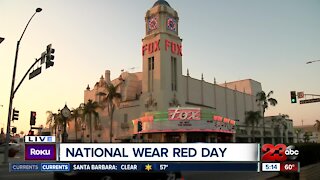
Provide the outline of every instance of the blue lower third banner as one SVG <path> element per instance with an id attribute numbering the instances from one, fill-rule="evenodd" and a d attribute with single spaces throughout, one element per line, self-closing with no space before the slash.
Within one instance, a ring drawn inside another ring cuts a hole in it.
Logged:
<path id="1" fill-rule="evenodd" d="M 186 162 L 180 163 L 174 162 L 170 163 L 158 162 L 136 162 L 138 163 L 130 162 L 131 163 L 120 162 L 114 163 L 100 162 L 96 163 L 92 162 L 62 163 L 64 162 L 50 163 L 9 163 L 9 172 L 57 172 L 86 171 L 107 172 L 105 171 L 120 172 L 159 172 L 186 171 L 244 171 L 255 172 L 259 171 L 259 162 L 242 162 L 230 163 L 232 162 L 206 163 Z"/>
<path id="2" fill-rule="evenodd" d="M 22 163 L 9 163 L 9 172 L 36 172 L 40 171 L 40 164 L 38 163 L 26 163 L 20 162 Z"/>
<path id="3" fill-rule="evenodd" d="M 145 172 L 154 171 L 152 172 L 171 171 L 248 171 L 255 172 L 259 171 L 259 166 L 257 162 L 251 162 L 239 163 L 241 162 L 233 163 L 228 162 L 226 163 L 221 162 L 217 163 L 197 163 L 193 162 L 189 163 L 185 162 L 181 163 L 175 163 L 177 162 L 171 163 L 153 162 L 123 163 L 94 163 L 92 162 L 82 163 L 71 163 L 71 171 L 108 171 L 131 172 Z"/>
<path id="4" fill-rule="evenodd" d="M 42 172 L 46 171 L 51 172 L 55 171 L 60 172 L 69 172 L 70 170 L 70 163 L 41 163 L 41 170 Z"/>
<path id="5" fill-rule="evenodd" d="M 18 163 L 10 163 L 9 166 L 9 171 L 12 172 L 70 172 L 70 163 L 25 163 L 22 162 Z"/>

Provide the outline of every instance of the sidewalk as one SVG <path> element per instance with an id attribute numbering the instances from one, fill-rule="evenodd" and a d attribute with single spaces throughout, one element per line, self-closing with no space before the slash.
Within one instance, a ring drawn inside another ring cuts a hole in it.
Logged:
<path id="1" fill-rule="evenodd" d="M 15 157 L 10 157 L 8 158 L 8 162 L 22 162 L 24 161 L 24 157 L 23 152 L 19 152 Z M 4 153 L 0 153 L 0 166 L 1 170 L 3 168 L 7 168 L 8 170 L 9 164 L 9 163 L 4 164 L 3 162 L 4 160 Z"/>
<path id="2" fill-rule="evenodd" d="M 0 153 L 0 167 L 1 169 L 5 167 L 8 167 L 8 163 L 6 164 L 3 163 L 4 159 L 4 153 Z"/>

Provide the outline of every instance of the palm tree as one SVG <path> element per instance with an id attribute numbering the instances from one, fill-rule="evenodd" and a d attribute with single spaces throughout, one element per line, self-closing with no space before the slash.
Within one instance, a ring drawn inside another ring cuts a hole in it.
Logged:
<path id="1" fill-rule="evenodd" d="M 94 102 L 90 99 L 85 105 L 84 103 L 83 111 L 83 115 L 85 120 L 88 125 L 89 123 L 90 133 L 90 141 L 91 143 L 93 142 L 92 135 L 93 137 L 92 132 L 92 116 L 94 116 L 95 120 L 96 121 L 99 117 L 99 115 L 97 111 L 96 110 L 99 106 L 100 105 L 96 102 Z"/>
<path id="2" fill-rule="evenodd" d="M 57 134 L 56 131 L 57 133 L 57 128 L 58 126 L 63 124 L 63 119 L 59 111 L 59 113 L 53 113 L 52 111 L 48 111 L 46 112 L 47 114 L 47 118 L 46 125 L 48 125 L 52 128 L 51 130 L 52 132 L 54 128 L 55 132 L 55 136 Z"/>
<path id="3" fill-rule="evenodd" d="M 315 127 L 317 132 L 320 132 L 320 121 L 318 120 L 316 120 L 314 126 Z M 318 136 L 318 144 L 320 141 L 320 136 Z"/>
<path id="4" fill-rule="evenodd" d="M 314 126 L 319 133 L 320 130 L 320 121 L 318 120 L 316 120 Z"/>
<path id="5" fill-rule="evenodd" d="M 286 119 L 290 117 L 289 116 L 285 114 L 279 114 L 281 115 L 272 118 L 273 127 L 274 127 L 276 133 L 275 133 L 277 136 L 277 141 L 281 138 L 282 138 L 281 135 L 280 128 L 281 126 L 285 129 L 283 130 L 287 130 L 288 126 L 287 128 L 287 124 Z M 275 143 L 277 144 L 277 142 Z M 279 141 L 278 143 L 280 143 Z"/>
<path id="6" fill-rule="evenodd" d="M 273 91 L 271 91 L 266 95 L 267 94 L 263 91 L 256 93 L 256 102 L 258 102 L 258 105 L 261 106 L 262 106 L 263 129 L 263 137 L 265 137 L 265 112 L 267 108 L 268 110 L 269 104 L 272 106 L 278 105 L 277 104 L 277 100 L 273 98 L 271 98 L 271 96 L 273 93 Z M 263 139 L 264 141 L 264 138 Z"/>
<path id="7" fill-rule="evenodd" d="M 295 129 L 295 133 L 297 136 L 297 143 L 299 143 L 299 136 L 302 131 L 302 129 Z"/>
<path id="8" fill-rule="evenodd" d="M 261 118 L 261 112 L 259 111 L 246 111 L 245 114 L 245 121 L 247 125 L 251 125 L 252 127 L 251 136 L 252 134 L 252 142 L 255 142 L 255 126 L 258 125 L 259 121 Z"/>
<path id="9" fill-rule="evenodd" d="M 307 132 L 305 132 L 304 135 L 304 142 L 307 143 L 309 142 L 310 138 L 310 134 Z"/>
<path id="10" fill-rule="evenodd" d="M 78 140 L 77 136 L 77 132 L 79 128 L 77 127 L 79 127 L 78 124 L 78 118 L 81 117 L 80 110 L 81 110 L 79 106 L 78 108 L 72 110 L 71 118 L 74 119 L 75 125 L 74 124 L 75 133 L 75 137 L 76 141 Z"/>
<path id="11" fill-rule="evenodd" d="M 106 88 L 107 88 L 108 93 L 106 97 L 104 98 L 103 102 L 105 102 L 107 106 L 108 110 L 108 114 L 110 119 L 110 137 L 109 141 L 112 142 L 112 138 L 113 134 L 112 135 L 113 119 L 113 114 L 116 106 L 116 102 L 114 101 L 121 99 L 121 94 L 117 92 L 117 89 L 118 87 L 121 83 L 115 86 L 114 85 L 110 83 L 111 84 L 107 84 Z"/>

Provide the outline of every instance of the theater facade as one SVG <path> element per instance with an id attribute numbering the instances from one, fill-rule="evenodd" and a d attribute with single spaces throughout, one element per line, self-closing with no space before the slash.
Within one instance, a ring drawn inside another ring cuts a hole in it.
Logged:
<path id="1" fill-rule="evenodd" d="M 112 138 L 114 142 L 140 138 L 139 141 L 150 142 L 229 142 L 240 141 L 249 142 L 249 135 L 236 134 L 240 129 L 245 129 L 245 112 L 261 110 L 255 99 L 256 93 L 262 90 L 260 83 L 251 79 L 247 79 L 231 82 L 217 83 L 215 79 L 211 82 L 206 81 L 203 76 L 198 79 L 190 76 L 189 69 L 185 75 L 182 73 L 183 55 L 183 43 L 179 33 L 179 15 L 165 0 L 159 0 L 145 13 L 145 36 L 142 40 L 141 52 L 142 60 L 142 72 L 132 72 L 122 71 L 116 79 L 110 80 L 110 72 L 108 68 L 91 89 L 89 85 L 84 92 L 84 102 L 86 103 L 90 100 L 98 102 L 103 107 L 103 100 L 108 94 L 106 86 L 111 83 L 118 87 L 117 92 L 121 93 L 121 99 L 115 100 L 116 107 L 113 115 L 112 132 Z M 109 142 L 110 119 L 107 108 L 98 108 L 99 116 L 99 121 L 92 134 L 93 138 L 100 142 Z M 86 142 L 90 140 L 89 128 L 82 128 L 82 136 Z M 199 64 L 205 65 L 205 61 L 198 60 Z"/>

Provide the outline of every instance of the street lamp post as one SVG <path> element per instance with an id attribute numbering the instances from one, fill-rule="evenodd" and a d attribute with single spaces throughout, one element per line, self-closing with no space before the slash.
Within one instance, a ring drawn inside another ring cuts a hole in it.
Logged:
<path id="1" fill-rule="evenodd" d="M 85 104 L 83 103 L 82 102 L 79 106 L 78 111 L 79 109 L 79 114 L 81 118 L 81 123 L 82 121 L 81 126 L 82 131 L 81 138 L 81 142 L 84 142 L 84 131 L 86 128 L 84 123 L 83 125 L 83 119 L 82 119 L 84 116 L 84 110 Z"/>
<path id="2" fill-rule="evenodd" d="M 64 126 L 64 130 L 62 136 L 63 139 L 62 140 L 63 143 L 67 142 L 68 135 L 67 132 L 66 128 L 67 120 L 71 115 L 71 111 L 70 110 L 67 106 L 66 104 L 63 109 L 62 108 L 61 113 L 63 118 Z"/>
<path id="3" fill-rule="evenodd" d="M 310 64 L 311 63 L 320 61 L 320 60 L 312 60 L 314 61 L 310 61 L 306 62 L 306 64 Z"/>
<path id="4" fill-rule="evenodd" d="M 19 46 L 23 36 L 28 26 L 32 19 L 35 15 L 37 13 L 42 11 L 42 9 L 41 8 L 37 8 L 35 12 L 31 17 L 28 22 L 20 38 L 17 42 L 16 48 L 16 52 L 15 56 L 13 72 L 11 90 L 9 99 L 9 103 L 8 118 L 7 125 L 6 142 L 4 158 L 4 162 L 2 163 L 7 163 L 8 161 L 8 153 L 10 137 L 10 129 L 11 119 L 12 107 L 14 95 L 14 90 L 16 71 L 16 67 L 18 58 Z"/>

